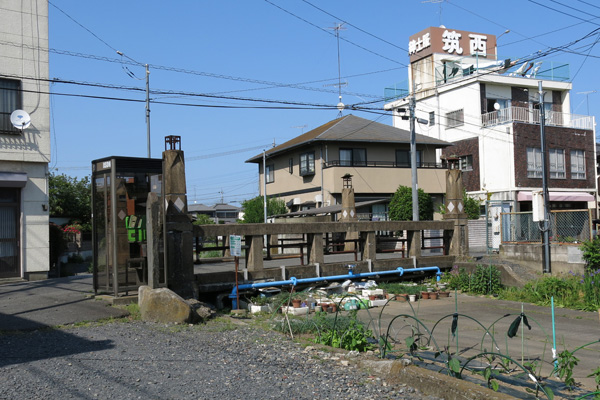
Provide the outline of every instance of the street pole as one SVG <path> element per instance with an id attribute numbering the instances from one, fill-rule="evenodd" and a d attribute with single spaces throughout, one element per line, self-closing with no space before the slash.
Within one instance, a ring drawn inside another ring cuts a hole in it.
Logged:
<path id="1" fill-rule="evenodd" d="M 267 203 L 266 184 L 267 179 L 266 172 L 266 150 L 263 150 L 263 193 L 264 219 L 264 223 L 267 223 Z"/>
<path id="2" fill-rule="evenodd" d="M 544 98 L 544 94 L 542 86 L 542 81 L 539 81 L 539 93 L 540 115 L 540 135 L 542 159 L 542 188 L 544 195 L 544 211 L 543 236 L 543 273 L 551 273 L 550 248 L 550 211 L 549 207 L 548 174 L 546 166 L 547 155 L 545 139 L 545 119 Z"/>
<path id="3" fill-rule="evenodd" d="M 149 86 L 149 75 L 150 73 L 148 64 L 145 64 L 146 72 L 146 113 L 147 135 L 147 153 L 148 153 L 147 157 L 151 159 L 151 151 L 150 128 L 150 109 Z"/>
<path id="4" fill-rule="evenodd" d="M 410 141 L 411 159 L 412 192 L 413 213 L 412 220 L 415 221 L 419 221 L 418 187 L 417 168 L 417 159 L 416 140 L 415 117 L 415 98 L 414 92 L 409 101 L 410 125 L 411 137 Z"/>

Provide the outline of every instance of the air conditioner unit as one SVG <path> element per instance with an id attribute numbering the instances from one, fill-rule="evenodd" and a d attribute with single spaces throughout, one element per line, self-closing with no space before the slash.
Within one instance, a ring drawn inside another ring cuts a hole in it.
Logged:
<path id="1" fill-rule="evenodd" d="M 315 202 L 318 203 L 322 203 L 323 199 L 322 195 L 320 194 L 316 195 L 315 196 Z"/>
<path id="2" fill-rule="evenodd" d="M 301 203 L 301 199 L 297 197 L 298 198 L 294 198 L 293 201 L 293 205 L 300 205 Z"/>

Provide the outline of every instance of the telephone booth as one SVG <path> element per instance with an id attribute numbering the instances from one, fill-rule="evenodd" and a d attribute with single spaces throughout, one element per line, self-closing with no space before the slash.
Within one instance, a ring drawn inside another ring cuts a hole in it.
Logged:
<path id="1" fill-rule="evenodd" d="M 148 279 L 146 237 L 146 202 L 149 192 L 156 192 L 160 197 L 162 188 L 162 159 L 119 157 L 113 156 L 92 161 L 92 221 L 93 243 L 93 280 L 95 292 L 111 293 L 116 297 L 138 289 L 140 285 L 147 284 Z M 160 283 L 166 283 L 164 268 L 161 261 L 160 270 Z"/>

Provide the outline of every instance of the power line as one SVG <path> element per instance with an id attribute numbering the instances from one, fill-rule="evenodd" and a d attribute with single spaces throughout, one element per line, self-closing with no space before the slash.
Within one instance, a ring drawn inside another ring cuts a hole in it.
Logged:
<path id="1" fill-rule="evenodd" d="M 388 41 L 366 31 L 353 24 L 338 17 L 320 8 L 306 0 L 300 0 L 318 10 L 336 19 L 337 20 L 341 21 L 345 24 L 354 28 L 359 31 L 387 44 L 408 53 L 408 50 Z"/>
<path id="2" fill-rule="evenodd" d="M 293 13 L 274 3 L 269 0 L 263 0 L 271 5 L 292 16 L 330 35 L 336 35 L 323 28 Z M 366 48 L 356 43 L 344 38 L 340 38 L 350 44 L 367 52 L 394 63 L 399 65 L 406 66 L 404 63 L 397 61 Z"/>

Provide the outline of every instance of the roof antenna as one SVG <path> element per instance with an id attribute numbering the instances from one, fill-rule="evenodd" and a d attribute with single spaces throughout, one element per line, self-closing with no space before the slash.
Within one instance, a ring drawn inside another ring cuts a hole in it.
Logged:
<path id="1" fill-rule="evenodd" d="M 442 23 L 442 2 L 443 4 L 445 0 L 423 0 L 425 1 L 421 1 L 421 3 L 428 3 L 439 4 L 439 21 L 440 27 L 444 28 L 443 24 Z"/>
<path id="2" fill-rule="evenodd" d="M 339 109 L 338 118 L 342 117 L 342 113 L 345 107 L 345 106 L 342 102 L 342 97 L 341 90 L 342 86 L 341 77 L 341 66 L 340 55 L 339 32 L 341 30 L 347 30 L 343 27 L 344 23 L 340 24 L 339 23 L 334 27 L 329 29 L 334 29 L 337 41 L 337 49 L 338 71 L 338 82 L 337 87 L 338 85 L 339 102 L 337 106 L 338 111 Z M 346 81 L 343 86 L 348 85 Z"/>

